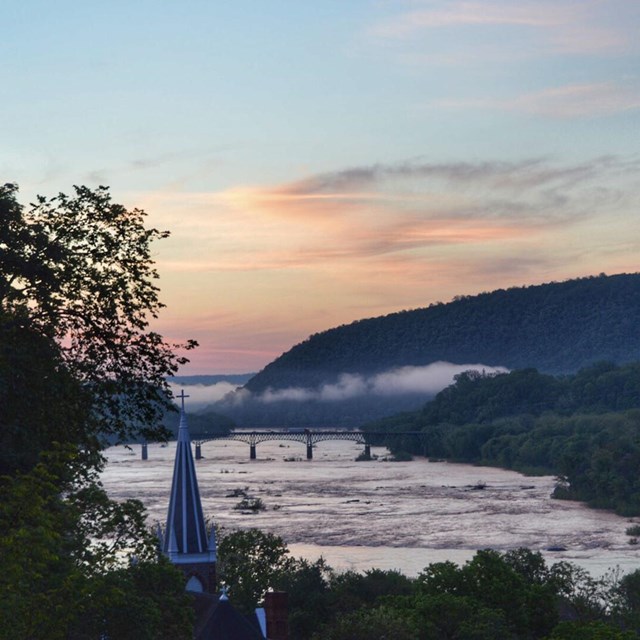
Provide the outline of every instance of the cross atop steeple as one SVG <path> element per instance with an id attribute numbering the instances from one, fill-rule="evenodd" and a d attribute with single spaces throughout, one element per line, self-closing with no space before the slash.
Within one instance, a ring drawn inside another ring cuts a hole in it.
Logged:
<path id="1" fill-rule="evenodd" d="M 185 394 L 183 389 L 180 394 L 176 396 L 177 398 L 181 399 L 181 409 L 183 413 L 185 409 L 185 401 L 184 403 L 185 398 L 189 398 L 190 396 Z"/>

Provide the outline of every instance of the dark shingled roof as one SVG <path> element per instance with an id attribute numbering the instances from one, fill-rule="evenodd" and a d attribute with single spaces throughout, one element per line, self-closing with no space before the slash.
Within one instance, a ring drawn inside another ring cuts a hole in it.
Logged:
<path id="1" fill-rule="evenodd" d="M 194 633 L 195 640 L 265 640 L 257 624 L 253 624 L 247 617 L 237 611 L 231 604 L 225 595 L 217 596 L 205 593 L 194 593 L 196 618 Z"/>

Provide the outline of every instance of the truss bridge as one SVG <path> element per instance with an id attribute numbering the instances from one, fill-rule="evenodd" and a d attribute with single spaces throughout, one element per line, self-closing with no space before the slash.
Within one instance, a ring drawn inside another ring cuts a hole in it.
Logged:
<path id="1" fill-rule="evenodd" d="M 307 429 L 255 429 L 253 430 L 233 430 L 228 432 L 200 434 L 192 434 L 191 440 L 195 447 L 195 458 L 199 461 L 202 457 L 202 445 L 219 440 L 234 440 L 249 444 L 249 456 L 251 460 L 257 459 L 257 445 L 264 442 L 273 440 L 298 442 L 306 446 L 306 459 L 313 460 L 313 448 L 320 442 L 334 440 L 350 441 L 363 445 L 363 454 L 367 459 L 371 454 L 371 446 L 387 446 L 392 443 L 401 445 L 403 440 L 414 445 L 417 439 L 422 444 L 423 432 L 364 432 L 355 430 Z M 147 443 L 142 443 L 142 459 L 146 460 L 148 456 L 148 448 Z"/>
<path id="2" fill-rule="evenodd" d="M 303 429 L 291 429 L 273 430 L 258 429 L 254 430 L 234 430 L 227 433 L 215 434 L 193 434 L 192 439 L 195 446 L 195 455 L 197 460 L 202 458 L 202 444 L 217 440 L 233 440 L 243 442 L 249 445 L 249 459 L 257 459 L 257 445 L 263 442 L 275 440 L 298 442 L 306 446 L 306 456 L 308 460 L 313 459 L 313 450 L 315 445 L 320 442 L 332 440 L 352 441 L 364 446 L 364 456 L 370 457 L 371 451 L 371 446 L 385 446 L 391 438 L 396 439 L 401 437 L 418 438 L 424 434 L 420 432 L 404 432 L 400 433 L 386 432 L 367 433 L 359 431 L 319 429 L 315 430 Z"/>

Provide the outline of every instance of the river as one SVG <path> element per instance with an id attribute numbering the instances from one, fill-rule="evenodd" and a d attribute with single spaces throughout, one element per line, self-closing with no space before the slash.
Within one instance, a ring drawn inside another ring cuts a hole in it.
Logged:
<path id="1" fill-rule="evenodd" d="M 512 471 L 443 462 L 430 462 L 420 457 L 408 462 L 385 461 L 386 449 L 371 448 L 378 460 L 355 462 L 363 447 L 351 442 L 321 442 L 314 448 L 314 459 L 308 462 L 304 445 L 290 442 L 267 442 L 258 445 L 258 459 L 250 462 L 247 444 L 223 440 L 203 444 L 203 458 L 196 465 L 204 514 L 226 529 L 256 527 L 283 537 L 294 556 L 314 560 L 322 555 L 334 569 L 396 569 L 415 577 L 429 563 L 446 560 L 461 563 L 472 557 L 477 549 L 490 548 L 503 551 L 523 546 L 543 552 L 548 561 L 569 560 L 598 575 L 618 565 L 624 572 L 640 568 L 640 548 L 630 544 L 625 531 L 632 521 L 607 512 L 592 510 L 578 503 L 550 499 L 554 483 L 553 477 L 526 477 Z M 109 463 L 101 478 L 110 495 L 117 499 L 138 498 L 146 505 L 150 523 L 165 521 L 176 443 L 149 446 L 149 460 L 141 461 L 140 448 L 113 447 L 106 451 Z M 264 501 L 265 511 L 244 512 L 234 508 L 241 501 L 241 492 Z M 549 547 L 566 549 L 562 551 L 549 551 Z"/>

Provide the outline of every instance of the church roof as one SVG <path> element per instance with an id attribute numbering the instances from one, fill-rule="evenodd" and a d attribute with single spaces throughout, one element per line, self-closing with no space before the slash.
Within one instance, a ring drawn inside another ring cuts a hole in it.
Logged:
<path id="1" fill-rule="evenodd" d="M 206 530 L 200 498 L 190 440 L 186 415 L 184 408 L 184 400 L 186 396 L 182 393 L 180 397 L 182 402 L 172 485 L 166 527 L 163 538 L 163 551 L 171 557 L 177 554 L 198 554 L 216 550 L 211 548 L 214 542 L 207 539 Z"/>
<path id="2" fill-rule="evenodd" d="M 194 595 L 195 600 L 194 605 L 196 613 L 196 620 L 194 634 L 195 640 L 264 640 L 264 636 L 260 630 L 257 621 L 253 622 L 234 608 L 224 594 L 218 597 L 210 594 L 200 593 Z"/>

